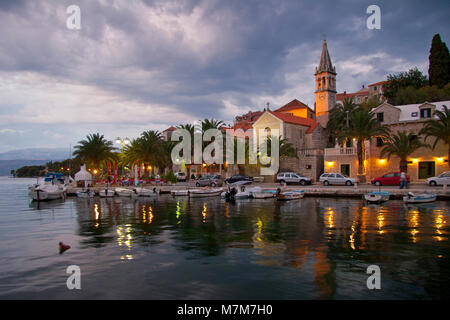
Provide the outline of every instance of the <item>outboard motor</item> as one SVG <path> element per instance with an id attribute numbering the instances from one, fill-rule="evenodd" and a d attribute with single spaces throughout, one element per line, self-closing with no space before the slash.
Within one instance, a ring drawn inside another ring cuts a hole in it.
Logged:
<path id="1" fill-rule="evenodd" d="M 225 199 L 228 200 L 234 200 L 235 198 L 235 194 L 236 196 L 237 191 L 235 187 L 232 188 L 228 191 L 225 193 Z"/>
<path id="2" fill-rule="evenodd" d="M 277 188 L 276 193 L 277 196 L 281 193 L 281 189 L 279 188 Z"/>

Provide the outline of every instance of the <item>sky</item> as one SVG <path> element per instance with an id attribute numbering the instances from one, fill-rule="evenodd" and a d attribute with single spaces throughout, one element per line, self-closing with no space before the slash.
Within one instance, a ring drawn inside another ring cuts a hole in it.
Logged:
<path id="1" fill-rule="evenodd" d="M 428 57 L 433 35 L 439 33 L 443 41 L 450 45 L 450 1 L 372 1 L 356 0 L 350 1 L 323 0 L 319 1 L 281 0 L 166 0 L 162 1 L 138 0 L 109 1 L 105 0 L 0 0 L 0 152 L 33 147 L 70 147 L 90 133 L 100 132 L 111 141 L 118 137 L 136 138 L 145 130 L 163 130 L 170 126 L 207 118 L 219 119 L 231 124 L 235 116 L 251 110 L 262 110 L 268 102 L 273 110 L 296 98 L 314 108 L 314 71 L 319 62 L 322 44 L 325 34 L 332 62 L 337 67 L 337 92 L 353 92 L 368 84 L 385 80 L 387 75 L 417 67 L 428 75 Z M 365 10 L 374 3 L 381 8 L 381 29 L 367 29 L 366 22 L 370 15 Z M 67 28 L 66 21 L 72 15 L 65 12 L 70 5 L 78 5 L 81 15 L 80 31 Z"/>

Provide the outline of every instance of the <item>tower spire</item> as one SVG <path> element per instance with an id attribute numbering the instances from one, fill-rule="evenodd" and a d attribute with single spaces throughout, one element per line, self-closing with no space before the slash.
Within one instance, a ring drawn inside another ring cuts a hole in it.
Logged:
<path id="1" fill-rule="evenodd" d="M 330 56 L 328 51 L 326 39 L 326 35 L 324 33 L 324 38 L 322 46 L 322 51 L 319 65 L 316 69 L 316 74 L 318 73 L 325 72 L 329 72 L 335 74 L 336 74 L 335 68 L 333 67 Z"/>

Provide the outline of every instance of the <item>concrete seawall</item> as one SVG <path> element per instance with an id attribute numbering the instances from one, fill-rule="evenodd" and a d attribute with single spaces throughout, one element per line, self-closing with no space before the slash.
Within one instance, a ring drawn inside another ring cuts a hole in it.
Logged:
<path id="1" fill-rule="evenodd" d="M 312 185 L 308 186 L 288 186 L 286 190 L 305 189 L 305 196 L 322 197 L 337 197 L 358 198 L 362 198 L 364 194 L 374 191 L 378 191 L 380 188 L 370 185 L 363 185 L 347 187 L 337 186 L 331 186 Z M 437 187 L 417 186 L 406 189 L 400 189 L 397 187 L 382 187 L 381 190 L 389 192 L 391 195 L 391 199 L 401 199 L 409 192 L 413 192 L 414 194 L 427 193 L 432 193 L 437 194 L 439 200 L 450 200 L 450 188 L 446 189 L 442 187 Z M 166 185 L 162 186 L 148 185 L 143 188 L 153 189 L 155 187 L 159 190 L 161 194 L 170 194 L 170 190 L 175 190 L 196 189 L 196 187 L 192 185 Z M 248 186 L 251 187 L 259 186 L 268 189 L 272 189 L 280 187 L 278 184 L 273 184 L 257 183 Z M 84 188 L 70 187 L 66 190 L 69 196 L 75 196 L 77 191 L 81 190 Z M 101 190 L 105 189 L 105 186 L 96 186 L 96 187 L 89 188 L 97 194 Z M 129 186 L 127 187 L 120 187 L 123 188 L 132 189 L 135 187 Z M 115 187 L 110 186 L 109 189 L 114 189 Z M 222 188 L 226 191 L 226 186 Z"/>

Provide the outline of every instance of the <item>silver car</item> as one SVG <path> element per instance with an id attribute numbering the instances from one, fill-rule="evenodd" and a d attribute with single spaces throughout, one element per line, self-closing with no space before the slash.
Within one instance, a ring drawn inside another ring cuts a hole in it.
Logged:
<path id="1" fill-rule="evenodd" d="M 444 172 L 438 176 L 429 178 L 426 181 L 427 184 L 431 186 L 444 185 L 450 185 L 450 171 L 445 171 L 447 172 Z"/>
<path id="2" fill-rule="evenodd" d="M 200 178 L 196 181 L 196 186 L 199 187 L 204 186 L 219 187 L 223 185 L 223 180 L 221 176 L 219 175 L 207 175 Z"/>
<path id="3" fill-rule="evenodd" d="M 309 178 L 293 172 L 284 172 L 278 174 L 277 177 L 276 181 L 280 183 L 281 184 L 297 183 L 302 185 L 311 184 L 312 180 Z"/>
<path id="4" fill-rule="evenodd" d="M 344 185 L 351 186 L 355 184 L 356 180 L 352 178 L 347 177 L 342 174 L 338 173 L 325 173 L 320 176 L 319 181 L 325 185 L 325 186 L 330 185 Z"/>

